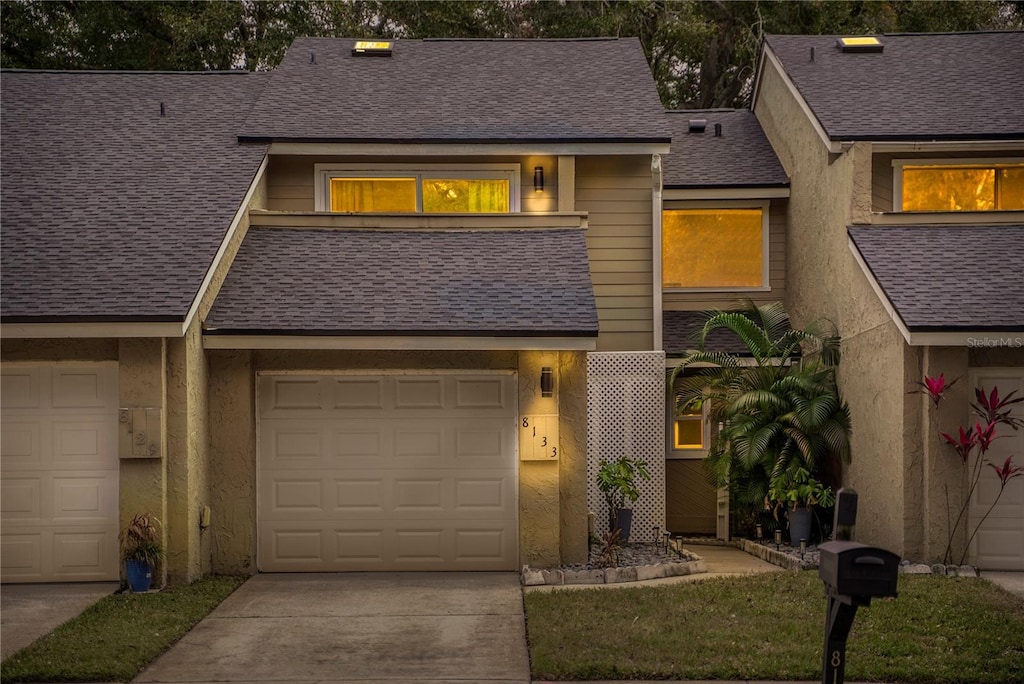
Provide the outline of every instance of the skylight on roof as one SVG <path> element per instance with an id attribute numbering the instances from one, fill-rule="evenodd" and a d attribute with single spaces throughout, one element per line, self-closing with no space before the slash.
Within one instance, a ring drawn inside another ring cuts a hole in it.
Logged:
<path id="1" fill-rule="evenodd" d="M 884 46 L 878 38 L 873 36 L 850 36 L 839 38 L 837 42 L 838 48 L 843 52 L 883 52 Z"/>
<path id="2" fill-rule="evenodd" d="M 393 47 L 393 41 L 357 41 L 352 50 L 352 56 L 359 56 L 370 55 L 381 56 L 391 56 Z"/>

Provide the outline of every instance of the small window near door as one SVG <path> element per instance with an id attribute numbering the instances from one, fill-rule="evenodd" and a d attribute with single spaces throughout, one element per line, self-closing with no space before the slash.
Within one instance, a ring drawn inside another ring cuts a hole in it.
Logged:
<path id="1" fill-rule="evenodd" d="M 672 447 L 673 451 L 697 450 L 702 451 L 706 450 L 705 437 L 705 421 L 703 407 L 699 405 L 681 413 L 677 413 L 673 419 L 672 440 Z"/>

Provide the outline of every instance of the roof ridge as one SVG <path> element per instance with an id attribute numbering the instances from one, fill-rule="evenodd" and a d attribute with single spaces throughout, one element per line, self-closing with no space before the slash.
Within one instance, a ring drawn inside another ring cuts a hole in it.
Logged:
<path id="1" fill-rule="evenodd" d="M 218 75 L 223 76 L 260 73 L 247 70 L 211 70 L 189 71 L 159 70 L 122 70 L 78 69 L 40 69 L 18 68 L 1 68 L 0 72 L 4 73 L 67 74 L 119 75 Z"/>

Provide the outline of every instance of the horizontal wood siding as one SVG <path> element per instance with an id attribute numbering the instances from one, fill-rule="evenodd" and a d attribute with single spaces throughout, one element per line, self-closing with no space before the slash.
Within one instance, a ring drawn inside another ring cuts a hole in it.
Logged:
<path id="1" fill-rule="evenodd" d="M 672 292 L 663 294 L 663 307 L 665 311 L 678 310 L 701 310 L 715 308 L 728 308 L 734 306 L 738 300 L 748 298 L 756 302 L 784 301 L 785 291 L 785 273 L 787 218 L 787 199 L 777 199 L 770 202 L 769 213 L 769 281 L 771 289 L 766 291 L 708 292 Z M 686 209 L 686 202 L 665 202 L 665 208 Z"/>
<path id="2" fill-rule="evenodd" d="M 963 152 L 875 153 L 872 158 L 872 212 L 894 212 L 894 204 L 893 191 L 894 181 L 892 164 L 894 160 L 919 159 L 946 159 L 953 161 L 959 158 L 974 159 L 990 159 L 1002 157 L 1017 157 L 1024 156 L 1019 152 L 1004 153 L 987 151 L 967 151 Z"/>
<path id="3" fill-rule="evenodd" d="M 378 162 L 382 164 L 407 164 L 410 168 L 427 164 L 476 164 L 517 163 L 521 166 L 520 190 L 521 210 L 527 212 L 557 211 L 558 184 L 557 157 L 549 156 L 453 157 L 392 157 L 380 158 L 324 156 L 275 156 L 270 158 L 267 174 L 268 180 L 268 209 L 272 211 L 292 211 L 309 212 L 314 211 L 315 183 L 314 165 L 323 163 L 353 164 L 364 164 Z M 533 174 L 535 166 L 543 166 L 545 185 L 543 192 L 536 192 L 533 183 Z"/>
<path id="4" fill-rule="evenodd" d="M 587 237 L 591 271 L 598 311 L 600 331 L 597 349 L 601 351 L 649 350 L 653 348 L 652 252 L 652 200 L 650 156 L 614 156 L 591 157 L 577 156 L 576 161 L 576 210 L 589 212 L 589 226 Z"/>
<path id="5" fill-rule="evenodd" d="M 717 490 L 706 481 L 702 459 L 668 459 L 666 463 L 666 528 L 673 533 L 689 535 L 714 535 L 716 531 L 717 501 Z"/>

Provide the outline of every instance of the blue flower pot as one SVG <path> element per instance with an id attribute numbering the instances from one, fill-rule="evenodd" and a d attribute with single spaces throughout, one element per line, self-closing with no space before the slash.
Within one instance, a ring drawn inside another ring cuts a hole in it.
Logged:
<path id="1" fill-rule="evenodd" d="M 147 563 L 141 561 L 130 559 L 126 559 L 126 576 L 129 589 L 134 593 L 148 592 L 151 586 L 154 567 Z"/>

